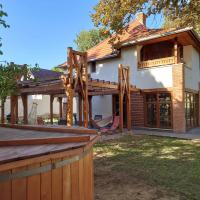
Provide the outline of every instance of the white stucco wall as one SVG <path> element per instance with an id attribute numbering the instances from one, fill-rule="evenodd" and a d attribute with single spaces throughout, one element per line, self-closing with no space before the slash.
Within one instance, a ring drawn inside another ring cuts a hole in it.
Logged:
<path id="1" fill-rule="evenodd" d="M 130 72 L 131 84 L 141 89 L 148 89 L 161 88 L 172 87 L 172 66 L 162 66 L 148 69 L 140 70 L 138 69 L 137 65 L 139 58 L 138 52 L 141 48 L 140 46 L 134 47 L 123 48 L 121 51 L 121 55 L 120 58 L 116 58 L 102 61 L 98 61 L 96 64 L 96 73 L 92 73 L 91 76 L 92 78 L 97 79 L 109 81 L 113 81 L 118 82 L 118 65 L 121 64 L 128 66 L 130 66 Z M 109 97 L 95 97 L 95 100 L 93 100 L 93 107 L 95 107 L 95 109 L 93 109 L 93 114 L 103 113 L 104 108 L 106 107 L 105 115 L 112 113 L 112 101 L 106 105 L 108 101 L 104 101 Z"/>
<path id="2" fill-rule="evenodd" d="M 189 45 L 190 46 L 185 46 L 183 50 L 183 57 L 185 64 L 185 85 L 186 89 L 190 89 L 198 91 L 199 90 L 200 74 L 200 59 L 199 54 L 196 49 Z"/>
<path id="3" fill-rule="evenodd" d="M 172 66 L 168 65 L 169 66 L 162 66 L 148 69 L 140 70 L 137 67 L 138 56 L 137 55 L 137 49 L 140 49 L 140 47 L 130 47 L 128 48 L 123 48 L 121 52 L 121 56 L 120 58 L 110 59 L 111 60 L 98 61 L 96 64 L 96 73 L 91 74 L 92 78 L 109 81 L 118 81 L 118 65 L 121 64 L 125 65 L 130 66 L 130 70 L 131 82 L 132 85 L 136 85 L 136 87 L 143 89 L 151 89 L 155 88 L 172 87 Z"/>
<path id="4" fill-rule="evenodd" d="M 106 95 L 102 96 L 94 96 L 92 99 L 92 109 L 93 119 L 95 115 L 102 115 L 103 117 L 107 117 L 112 115 L 112 96 L 110 95 Z"/>
<path id="5" fill-rule="evenodd" d="M 37 109 L 37 115 L 45 115 L 50 113 L 50 97 L 47 95 L 37 95 L 38 99 L 33 99 L 33 97 L 32 96 L 28 96 L 28 114 L 30 113 L 33 103 L 34 102 L 38 104 Z M 18 98 L 18 109 L 19 117 L 22 117 L 23 115 L 23 107 L 21 98 Z M 57 98 L 55 98 L 53 104 L 53 110 L 54 114 L 59 114 L 59 104 L 57 100 Z M 8 115 L 10 112 L 10 100 L 8 97 L 5 103 L 5 115 Z M 42 98 L 39 97 L 41 96 Z"/>
<path id="6" fill-rule="evenodd" d="M 143 89 L 148 89 L 163 88 L 167 88 L 172 87 L 173 82 L 172 81 L 172 66 L 168 65 L 169 66 L 162 66 L 148 69 L 140 70 L 136 71 L 136 76 L 132 76 L 135 78 L 135 82 L 133 79 L 133 85 L 136 85 L 138 88 Z"/>

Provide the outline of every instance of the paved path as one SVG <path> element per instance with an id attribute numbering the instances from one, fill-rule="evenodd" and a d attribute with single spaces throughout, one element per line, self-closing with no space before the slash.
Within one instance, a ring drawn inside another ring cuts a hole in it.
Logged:
<path id="1" fill-rule="evenodd" d="M 136 129 L 132 131 L 133 134 L 137 134 L 141 135 L 139 134 L 147 135 L 160 136 L 171 137 L 183 139 L 194 140 L 200 140 L 200 128 L 196 128 L 191 130 L 186 133 L 175 133 L 168 131 L 152 130 L 140 129 Z"/>

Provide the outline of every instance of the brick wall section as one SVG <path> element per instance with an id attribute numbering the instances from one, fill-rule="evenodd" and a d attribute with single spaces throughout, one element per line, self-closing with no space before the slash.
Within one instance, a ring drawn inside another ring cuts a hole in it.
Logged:
<path id="1" fill-rule="evenodd" d="M 138 92 L 133 92 L 131 95 L 131 121 L 132 127 L 144 127 L 144 102 L 143 95 Z"/>
<path id="2" fill-rule="evenodd" d="M 173 77 L 173 98 L 172 96 L 173 103 L 173 131 L 179 133 L 183 133 L 186 131 L 185 112 L 184 98 L 185 88 L 185 80 L 184 65 L 182 64 L 175 64 L 173 67 L 172 71 Z"/>

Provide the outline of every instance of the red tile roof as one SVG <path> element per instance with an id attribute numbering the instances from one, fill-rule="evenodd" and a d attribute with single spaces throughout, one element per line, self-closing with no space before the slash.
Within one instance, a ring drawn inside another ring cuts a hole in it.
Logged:
<path id="1" fill-rule="evenodd" d="M 147 37 L 158 37 L 163 36 L 166 34 L 171 34 L 173 30 L 174 31 L 178 31 L 179 29 L 172 29 L 174 28 L 166 29 L 149 29 L 144 25 L 140 23 L 136 18 L 135 20 L 130 23 L 127 29 L 120 37 L 120 45 L 118 43 L 118 47 L 119 46 L 132 41 L 135 41 L 135 43 L 139 42 L 139 40 L 141 40 Z M 88 61 L 91 61 L 101 59 L 109 58 L 113 56 L 113 57 L 117 55 L 117 53 L 113 51 L 113 49 L 110 43 L 109 42 L 110 38 L 107 38 L 95 46 L 91 48 L 87 51 L 88 55 Z M 67 62 L 64 63 L 58 66 L 62 67 L 66 67 Z M 180 29 L 180 30 L 184 30 L 185 29 Z"/>
<path id="2" fill-rule="evenodd" d="M 137 19 L 130 23 L 127 29 L 121 36 L 120 34 L 120 44 L 121 44 L 134 40 L 148 36 L 154 34 L 165 32 L 169 30 L 170 29 L 148 29 L 145 25 L 141 24 Z M 105 58 L 111 56 L 113 53 L 113 49 L 111 45 L 110 43 L 109 45 L 109 39 L 111 38 L 108 38 L 98 44 L 87 51 L 88 53 L 88 59 L 89 61 L 94 60 Z"/>

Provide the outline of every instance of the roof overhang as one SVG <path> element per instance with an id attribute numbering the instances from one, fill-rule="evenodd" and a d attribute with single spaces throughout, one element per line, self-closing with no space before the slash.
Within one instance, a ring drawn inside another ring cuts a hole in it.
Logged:
<path id="1" fill-rule="evenodd" d="M 153 35 L 141 38 L 123 43 L 119 46 L 122 48 L 123 47 L 135 45 L 139 44 L 142 45 L 154 43 L 163 41 L 170 40 L 177 38 L 178 42 L 183 45 L 185 46 L 188 45 L 193 45 L 200 53 L 200 38 L 193 28 L 192 27 L 188 27 L 182 29 L 169 31 L 164 33 L 158 34 Z"/>
<path id="2" fill-rule="evenodd" d="M 105 56 L 101 58 L 93 59 L 88 59 L 88 62 L 95 62 L 108 59 L 112 58 L 116 58 L 120 56 L 121 52 L 119 49 L 118 51 L 112 54 Z"/>

